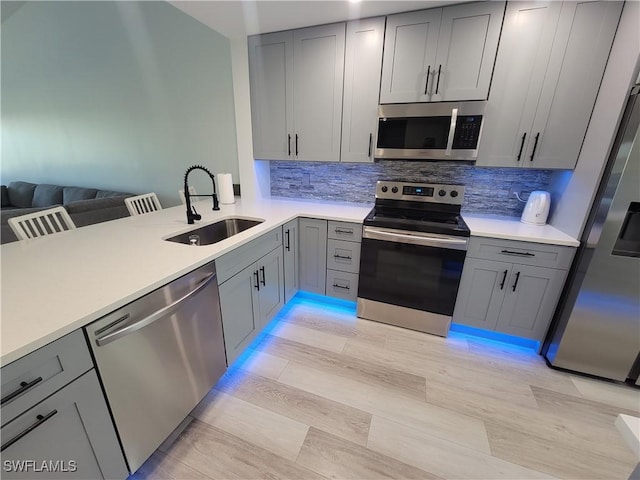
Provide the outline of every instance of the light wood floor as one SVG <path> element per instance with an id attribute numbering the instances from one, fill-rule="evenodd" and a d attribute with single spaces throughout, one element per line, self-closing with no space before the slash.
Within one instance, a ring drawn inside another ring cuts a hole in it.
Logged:
<path id="1" fill-rule="evenodd" d="M 140 479 L 288 478 L 293 480 L 330 478 L 353 479 L 405 478 L 490 479 L 506 478 L 627 479 L 639 459 L 632 453 L 613 424 L 618 413 L 640 416 L 640 391 L 631 388 L 550 370 L 533 350 L 453 333 L 446 339 L 356 318 L 354 309 L 307 300 L 291 302 L 247 354 L 236 363 L 192 413 L 193 420 L 172 444 L 157 451 L 133 477 Z"/>

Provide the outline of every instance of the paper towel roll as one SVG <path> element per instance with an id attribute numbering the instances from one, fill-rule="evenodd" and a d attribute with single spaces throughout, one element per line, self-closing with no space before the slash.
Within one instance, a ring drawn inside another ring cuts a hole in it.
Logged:
<path id="1" fill-rule="evenodd" d="M 233 188 L 232 174 L 228 173 L 218 173 L 217 176 L 218 189 L 220 201 L 220 203 L 225 204 L 231 204 L 235 203 L 235 200 Z"/>

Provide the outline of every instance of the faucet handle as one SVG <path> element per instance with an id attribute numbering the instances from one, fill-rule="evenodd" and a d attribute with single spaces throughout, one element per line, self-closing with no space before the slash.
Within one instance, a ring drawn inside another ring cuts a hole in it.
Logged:
<path id="1" fill-rule="evenodd" d="M 198 220 L 198 222 L 202 218 L 200 214 L 198 214 L 194 206 L 191 207 L 192 211 L 192 217 L 194 220 Z"/>

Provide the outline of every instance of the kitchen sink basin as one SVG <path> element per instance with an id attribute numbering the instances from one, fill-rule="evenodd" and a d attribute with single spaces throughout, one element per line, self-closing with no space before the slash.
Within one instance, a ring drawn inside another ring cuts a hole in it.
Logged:
<path id="1" fill-rule="evenodd" d="M 264 222 L 264 220 L 257 220 L 238 218 L 229 218 L 185 232 L 181 234 L 165 239 L 168 241 L 190 245 L 210 245 L 216 243 L 239 233 L 252 227 Z"/>

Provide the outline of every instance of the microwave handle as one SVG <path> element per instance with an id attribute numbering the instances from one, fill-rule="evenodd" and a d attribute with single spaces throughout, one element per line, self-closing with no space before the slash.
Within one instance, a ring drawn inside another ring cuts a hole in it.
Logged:
<path id="1" fill-rule="evenodd" d="M 452 147 L 456 126 L 457 120 L 458 108 L 453 108 L 452 110 L 450 127 L 447 144 L 445 155 L 450 156 L 452 151 Z"/>

